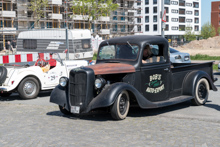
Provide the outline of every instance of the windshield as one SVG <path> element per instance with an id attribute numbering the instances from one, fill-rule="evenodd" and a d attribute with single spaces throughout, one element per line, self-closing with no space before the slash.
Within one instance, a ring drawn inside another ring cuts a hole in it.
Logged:
<path id="1" fill-rule="evenodd" d="M 126 60 L 133 60 L 137 59 L 137 54 L 138 56 L 139 49 L 138 45 L 125 44 L 122 44 L 118 45 L 110 45 L 102 46 L 99 51 L 98 54 L 98 59 L 101 60 L 113 59 Z"/>
<path id="2" fill-rule="evenodd" d="M 173 53 L 180 52 L 172 48 L 170 48 L 170 53 Z"/>

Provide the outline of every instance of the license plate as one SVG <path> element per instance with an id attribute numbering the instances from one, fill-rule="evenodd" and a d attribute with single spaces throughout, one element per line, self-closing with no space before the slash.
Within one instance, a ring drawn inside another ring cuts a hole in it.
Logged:
<path id="1" fill-rule="evenodd" d="M 80 107 L 78 106 L 71 106 L 71 113 L 75 113 L 79 114 L 80 110 Z"/>

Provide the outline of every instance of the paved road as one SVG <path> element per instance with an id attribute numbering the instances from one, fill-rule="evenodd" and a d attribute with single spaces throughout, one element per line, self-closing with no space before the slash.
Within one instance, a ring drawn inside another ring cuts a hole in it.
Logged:
<path id="1" fill-rule="evenodd" d="M 66 116 L 59 112 L 59 110 L 57 106 L 49 102 L 49 98 L 50 92 L 41 93 L 37 99 L 31 100 L 20 100 L 16 93 L 8 98 L 0 98 L 0 147 L 24 147 L 35 146 L 39 147 L 54 146 L 102 146 L 151 146 L 155 147 L 160 146 L 164 147 L 177 146 L 220 147 L 220 75 L 214 75 L 219 78 L 219 80 L 215 84 L 218 88 L 218 92 L 210 91 L 210 98 L 206 105 L 202 106 L 191 106 L 191 102 L 186 102 L 173 106 L 158 109 L 144 110 L 137 108 L 131 108 L 128 117 L 122 121 L 113 121 L 108 113 L 104 112 L 95 112 L 78 118 L 73 116 Z"/>

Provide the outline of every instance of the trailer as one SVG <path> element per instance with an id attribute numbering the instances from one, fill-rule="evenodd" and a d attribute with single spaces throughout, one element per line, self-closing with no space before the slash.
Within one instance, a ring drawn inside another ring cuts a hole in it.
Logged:
<path id="1" fill-rule="evenodd" d="M 55 52 L 60 53 L 60 55 L 62 59 L 66 58 L 67 51 L 66 44 L 66 30 L 64 29 L 46 29 L 44 30 L 38 30 L 24 31 L 20 33 L 19 34 L 17 40 L 17 53 L 19 54 L 26 53 L 47 52 Z M 83 30 L 76 29 L 72 30 L 68 30 L 69 53 L 69 59 L 82 59 L 91 60 L 93 56 L 93 50 L 91 44 L 91 34 L 90 30 Z"/>

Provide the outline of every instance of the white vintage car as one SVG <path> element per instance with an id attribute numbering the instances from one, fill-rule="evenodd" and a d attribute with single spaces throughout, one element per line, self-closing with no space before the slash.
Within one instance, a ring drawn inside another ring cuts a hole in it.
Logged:
<path id="1" fill-rule="evenodd" d="M 33 62 L 25 62 L 17 63 L 5 64 L 4 66 L 0 66 L 0 96 L 5 97 L 10 96 L 10 94 L 14 92 L 18 92 L 21 98 L 26 99 L 31 99 L 36 98 L 40 90 L 48 90 L 52 89 L 59 84 L 59 79 L 63 76 L 68 77 L 69 75 L 68 74 L 71 69 L 82 66 L 86 66 L 89 64 L 88 61 L 84 60 L 61 60 L 59 54 L 55 53 L 51 54 L 51 58 L 48 60 L 44 60 L 43 58 L 39 58 L 37 61 Z"/>

